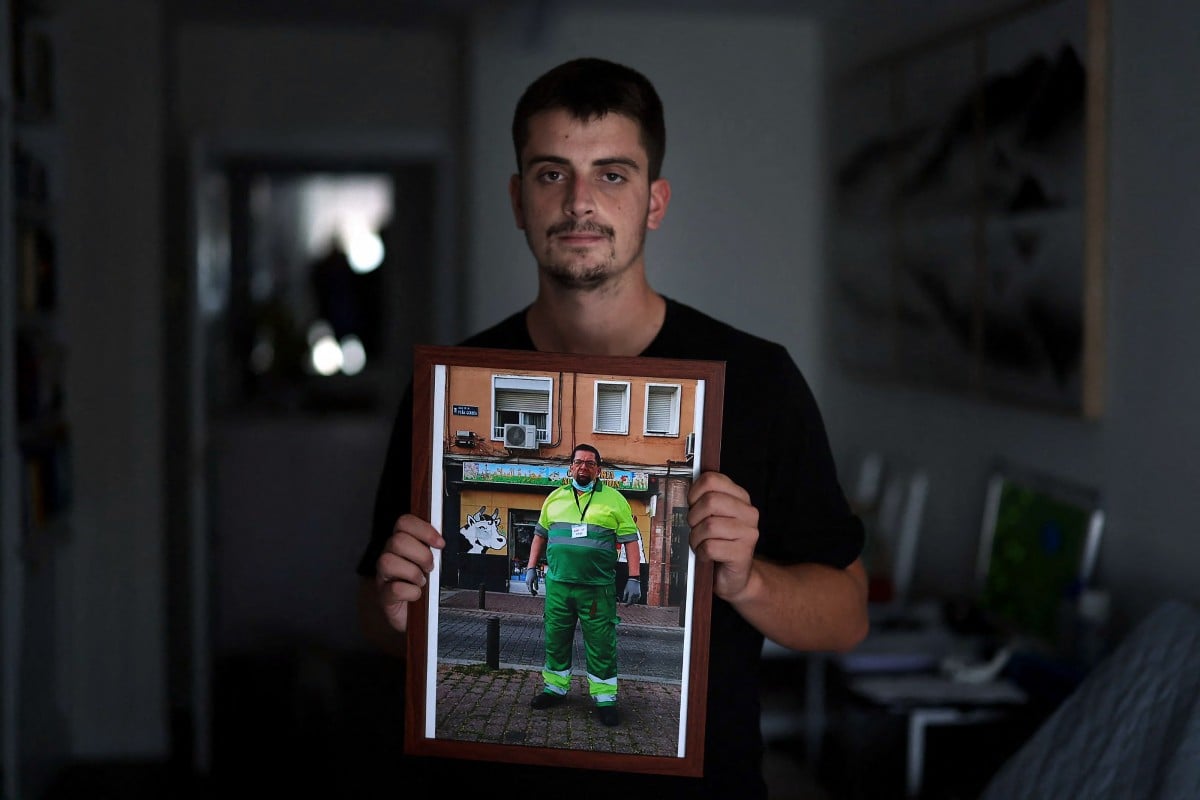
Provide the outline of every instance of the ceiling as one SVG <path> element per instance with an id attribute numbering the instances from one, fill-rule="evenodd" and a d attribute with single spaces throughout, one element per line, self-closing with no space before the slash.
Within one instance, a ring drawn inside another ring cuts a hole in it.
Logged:
<path id="1" fill-rule="evenodd" d="M 390 24 L 407 25 L 453 21 L 476 11 L 491 9 L 525 8 L 536 14 L 552 14 L 556 8 L 597 6 L 584 0 L 162 0 L 172 15 L 182 19 L 268 24 L 377 25 Z M 756 13 L 785 13 L 790 15 L 823 16 L 834 14 L 849 5 L 845 0 L 702 0 L 609 0 L 602 6 L 607 10 L 622 9 L 687 13 L 723 12 Z"/>
<path id="2" fill-rule="evenodd" d="M 591 0 L 159 0 L 171 20 L 239 25 L 327 27 L 458 27 L 476 13 L 513 10 L 531 15 L 530 24 L 541 29 L 555 12 L 584 9 L 689 14 L 722 13 L 783 15 L 812 20 L 822 25 L 828 34 L 827 47 L 841 68 L 858 60 L 890 51 L 935 34 L 1034 3 L 1050 0 L 822 0 L 608 0 L 602 4 Z M 71 3 L 81 0 L 26 0 L 30 2 Z"/>

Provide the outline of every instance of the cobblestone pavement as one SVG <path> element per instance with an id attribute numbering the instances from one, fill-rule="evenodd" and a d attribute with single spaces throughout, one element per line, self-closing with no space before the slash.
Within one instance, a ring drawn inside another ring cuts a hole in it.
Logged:
<path id="1" fill-rule="evenodd" d="M 680 673 L 682 637 L 679 609 L 621 605 L 617 610 L 628 638 L 660 643 L 656 646 L 667 654 L 661 659 L 671 665 L 664 675 L 649 656 L 635 664 L 638 672 L 659 672 L 657 676 L 628 673 L 623 659 L 619 689 L 620 725 L 605 727 L 596 719 L 584 678 L 581 636 L 576 636 L 577 667 L 571 690 L 561 704 L 545 710 L 533 710 L 528 703 L 542 688 L 541 597 L 512 593 L 487 593 L 481 598 L 477 591 L 448 590 L 443 592 L 439 605 L 448 628 L 466 617 L 498 618 L 505 631 L 498 670 L 479 660 L 476 647 L 473 658 L 444 658 L 452 648 L 439 643 L 435 728 L 438 738 L 542 747 L 555 747 L 660 756 L 677 756 L 681 697 Z"/>

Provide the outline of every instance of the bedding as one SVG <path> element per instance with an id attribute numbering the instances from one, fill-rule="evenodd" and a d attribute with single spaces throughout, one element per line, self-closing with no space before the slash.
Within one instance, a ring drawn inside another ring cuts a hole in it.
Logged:
<path id="1" fill-rule="evenodd" d="M 1184 602 L 1170 600 L 1157 607 L 1102 661 L 994 776 L 980 797 L 984 800 L 1087 798 L 1093 800 L 1196 800 L 1200 797 L 1200 611 Z"/>

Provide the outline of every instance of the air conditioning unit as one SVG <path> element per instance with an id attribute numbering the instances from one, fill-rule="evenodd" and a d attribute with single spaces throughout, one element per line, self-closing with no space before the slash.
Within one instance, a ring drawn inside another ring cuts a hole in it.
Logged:
<path id="1" fill-rule="evenodd" d="M 509 449 L 539 449 L 537 429 L 535 425 L 515 424 L 505 424 L 503 436 L 505 446 Z"/>
<path id="2" fill-rule="evenodd" d="M 687 434 L 685 441 L 685 458 L 692 458 L 695 453 L 695 440 L 696 436 L 694 432 Z"/>

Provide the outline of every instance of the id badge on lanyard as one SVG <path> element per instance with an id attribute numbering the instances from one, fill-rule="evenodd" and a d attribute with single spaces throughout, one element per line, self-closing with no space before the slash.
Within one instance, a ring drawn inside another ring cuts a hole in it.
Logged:
<path id="1" fill-rule="evenodd" d="M 586 505 L 580 509 L 580 523 L 572 523 L 571 534 L 571 538 L 585 538 L 587 535 L 586 515 L 596 492 L 594 485 L 592 489 L 588 494 L 588 500 Z M 574 498 L 577 508 L 579 508 L 579 499 L 577 494 Z"/>

